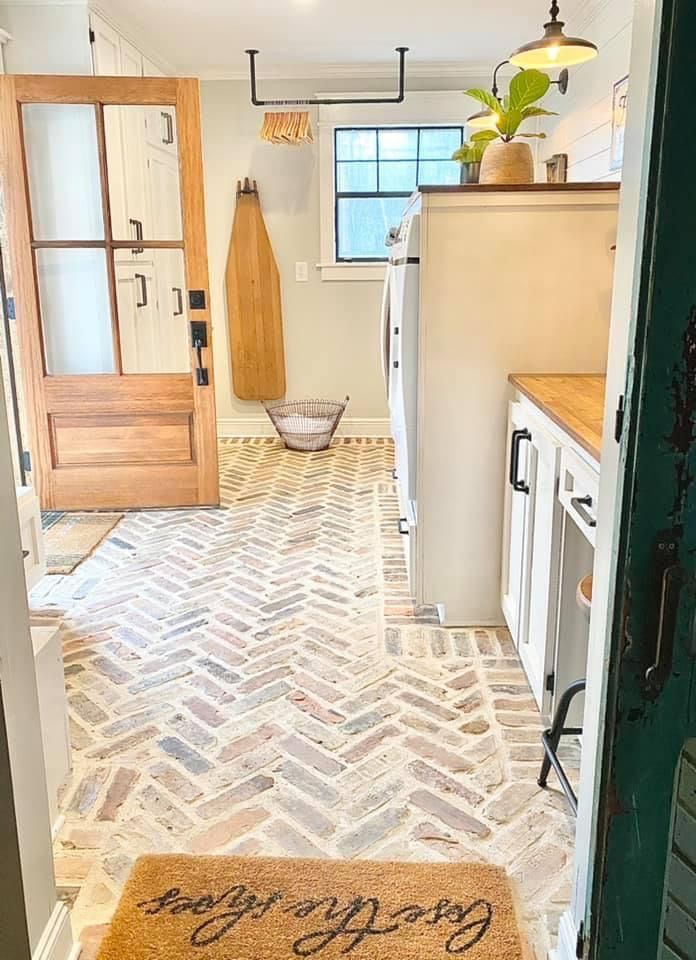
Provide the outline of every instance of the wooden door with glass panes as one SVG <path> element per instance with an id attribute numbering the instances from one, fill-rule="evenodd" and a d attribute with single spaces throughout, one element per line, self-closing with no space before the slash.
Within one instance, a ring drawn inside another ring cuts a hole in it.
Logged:
<path id="1" fill-rule="evenodd" d="M 218 504 L 219 496 L 198 89 L 198 81 L 167 78 L 113 78 L 0 76 L 0 159 L 8 203 L 9 231 L 23 366 L 33 439 L 33 475 L 44 509 L 140 508 Z"/>

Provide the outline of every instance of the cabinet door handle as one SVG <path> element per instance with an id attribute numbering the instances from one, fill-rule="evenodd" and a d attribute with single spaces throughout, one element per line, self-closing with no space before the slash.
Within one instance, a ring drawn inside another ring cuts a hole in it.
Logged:
<path id="1" fill-rule="evenodd" d="M 168 112 L 162 111 L 160 116 L 164 119 L 166 131 L 162 141 L 166 146 L 174 143 L 173 126 L 173 122 L 171 114 Z"/>
<path id="2" fill-rule="evenodd" d="M 597 520 L 592 516 L 586 508 L 593 506 L 593 498 L 589 495 L 581 497 L 573 497 L 570 501 L 571 505 L 584 524 L 590 528 L 596 528 L 597 524 Z"/>
<path id="3" fill-rule="evenodd" d="M 146 307 L 148 304 L 147 279 L 144 274 L 136 273 L 134 275 L 136 281 L 140 282 L 140 290 L 141 294 L 140 301 L 136 301 L 136 307 L 139 308 Z"/>
<path id="4" fill-rule="evenodd" d="M 405 535 L 409 535 L 409 529 L 408 522 L 407 518 L 400 518 L 398 522 L 398 530 L 400 534 Z"/>
<path id="5" fill-rule="evenodd" d="M 137 219 L 129 218 L 129 222 L 135 229 L 135 241 L 143 241 L 143 222 Z M 130 250 L 134 254 L 141 254 L 145 251 L 143 247 L 137 247 Z"/>
<path id="6" fill-rule="evenodd" d="M 515 491 L 529 494 L 530 489 L 524 480 L 520 480 L 518 476 L 519 470 L 519 466 L 520 446 L 523 441 L 531 441 L 532 437 L 530 431 L 525 428 L 523 429 L 517 429 L 512 432 L 510 458 L 509 483 Z"/>
<path id="7" fill-rule="evenodd" d="M 183 300 L 182 289 L 177 287 L 172 287 L 172 292 L 176 295 L 177 301 L 177 308 L 172 315 L 176 316 L 180 316 L 184 313 L 183 304 Z"/>

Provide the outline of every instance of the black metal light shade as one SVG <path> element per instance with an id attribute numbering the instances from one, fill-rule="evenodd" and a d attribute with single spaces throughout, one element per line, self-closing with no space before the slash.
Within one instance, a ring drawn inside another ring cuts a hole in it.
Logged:
<path id="1" fill-rule="evenodd" d="M 563 31 L 564 22 L 558 20 L 559 8 L 557 1 L 553 0 L 550 12 L 551 19 L 544 25 L 544 35 L 539 39 L 523 45 L 511 54 L 510 62 L 524 69 L 539 69 L 544 70 L 574 66 L 592 59 L 598 55 L 598 48 L 590 41 L 581 38 L 567 37 Z"/>

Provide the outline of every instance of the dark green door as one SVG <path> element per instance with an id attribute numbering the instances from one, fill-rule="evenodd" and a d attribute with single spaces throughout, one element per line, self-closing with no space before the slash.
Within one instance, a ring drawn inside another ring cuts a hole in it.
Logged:
<path id="1" fill-rule="evenodd" d="M 674 836 L 677 781 L 688 802 L 680 804 L 679 824 L 690 829 L 692 805 L 684 777 L 690 777 L 690 760 L 681 761 L 687 739 L 696 735 L 696 655 L 694 629 L 694 578 L 696 574 L 696 131 L 696 1 L 664 0 L 658 57 L 655 114 L 647 196 L 647 217 L 635 330 L 633 376 L 629 389 L 623 441 L 626 473 L 621 509 L 606 726 L 599 806 L 598 842 L 585 953 L 596 960 L 695 960 L 696 927 L 689 928 L 689 911 L 696 913 L 695 887 L 688 884 L 696 861 L 690 861 L 690 838 L 684 843 Z"/>

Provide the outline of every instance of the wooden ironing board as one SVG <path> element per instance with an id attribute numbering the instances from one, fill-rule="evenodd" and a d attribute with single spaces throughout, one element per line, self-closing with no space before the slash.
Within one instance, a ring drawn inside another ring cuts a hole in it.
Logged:
<path id="1" fill-rule="evenodd" d="M 226 291 L 234 394 L 241 399 L 262 401 L 282 398 L 285 393 L 286 384 L 281 300 L 279 273 L 261 211 L 256 180 L 252 186 L 247 178 L 243 185 L 238 181 L 236 207 L 226 269 Z"/>

